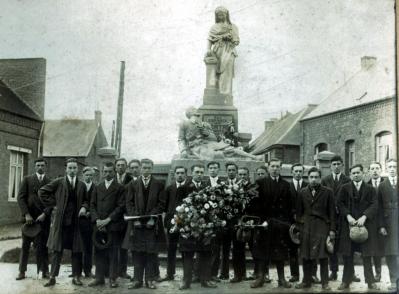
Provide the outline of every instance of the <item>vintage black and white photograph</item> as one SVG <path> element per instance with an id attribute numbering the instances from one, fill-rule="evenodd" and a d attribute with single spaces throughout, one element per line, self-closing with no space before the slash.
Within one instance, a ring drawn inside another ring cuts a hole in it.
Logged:
<path id="1" fill-rule="evenodd" d="M 398 134 L 397 73 L 397 21 L 395 0 L 168 0 L 55 0 L 0 0 L 0 293 L 232 293 L 399 293 L 399 200 L 397 176 Z"/>

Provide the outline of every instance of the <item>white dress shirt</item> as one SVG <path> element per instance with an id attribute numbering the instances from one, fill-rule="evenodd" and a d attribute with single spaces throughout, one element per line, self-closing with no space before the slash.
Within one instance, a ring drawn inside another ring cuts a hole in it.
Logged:
<path id="1" fill-rule="evenodd" d="M 218 176 L 214 177 L 209 177 L 211 185 L 211 187 L 213 187 L 217 185 L 218 183 L 217 184 L 218 180 Z"/>
<path id="2" fill-rule="evenodd" d="M 181 182 L 180 183 L 176 181 L 176 186 L 177 188 L 185 185 L 185 181 Z"/>
<path id="3" fill-rule="evenodd" d="M 389 177 L 389 180 L 392 186 L 396 186 L 397 184 L 397 177 Z"/>
<path id="4" fill-rule="evenodd" d="M 109 181 L 105 179 L 105 181 L 104 179 L 106 189 L 108 189 L 112 183 L 113 181 L 113 179 L 109 180 Z"/>
<path id="5" fill-rule="evenodd" d="M 302 186 L 303 179 L 301 179 L 298 181 L 295 179 L 293 179 L 294 186 L 296 191 L 299 191 L 301 188 L 301 184 Z"/>
<path id="6" fill-rule="evenodd" d="M 371 179 L 372 183 L 372 185 L 375 189 L 376 188 L 380 185 L 381 181 L 381 177 L 380 177 L 376 179 Z"/>
<path id="7" fill-rule="evenodd" d="M 333 174 L 333 179 L 339 181 L 340 178 L 342 173 L 338 173 L 340 174 Z"/>
<path id="8" fill-rule="evenodd" d="M 89 191 L 93 183 L 94 182 L 87 183 L 86 181 L 85 183 L 87 191 Z"/>
<path id="9" fill-rule="evenodd" d="M 117 180 L 119 184 L 122 184 L 125 178 L 126 174 L 127 173 L 124 173 L 121 175 L 117 173 Z"/>
<path id="10" fill-rule="evenodd" d="M 73 178 L 68 175 L 67 176 L 67 177 L 73 189 L 75 188 L 76 182 L 76 176 L 74 177 Z"/>
<path id="11" fill-rule="evenodd" d="M 40 182 L 43 180 L 45 174 L 42 174 L 36 173 L 37 177 Z"/>
<path id="12" fill-rule="evenodd" d="M 354 184 L 358 192 L 360 190 L 362 183 L 362 181 L 357 182 L 353 181 Z"/>

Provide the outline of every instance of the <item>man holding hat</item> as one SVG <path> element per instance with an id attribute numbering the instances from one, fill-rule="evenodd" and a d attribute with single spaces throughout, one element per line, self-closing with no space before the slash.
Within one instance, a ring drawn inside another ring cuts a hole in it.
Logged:
<path id="1" fill-rule="evenodd" d="M 44 286 L 47 287 L 55 285 L 57 275 L 58 277 L 64 249 L 71 249 L 73 284 L 79 286 L 83 285 L 80 279 L 82 270 L 82 260 L 83 242 L 79 225 L 79 217 L 86 215 L 89 205 L 87 197 L 87 190 L 85 184 L 77 179 L 78 167 L 78 163 L 75 158 L 71 158 L 66 161 L 66 177 L 60 177 L 41 187 L 38 193 L 41 200 L 47 209 L 53 209 L 53 217 L 49 237 L 47 244 L 49 249 L 53 251 L 50 279 Z"/>
<path id="2" fill-rule="evenodd" d="M 46 244 L 49 234 L 51 209 L 46 209 L 40 200 L 37 193 L 39 189 L 50 181 L 49 177 L 45 174 L 47 163 L 43 158 L 39 158 L 34 161 L 35 167 L 35 173 L 24 178 L 21 185 L 17 199 L 24 222 L 22 237 L 22 245 L 19 264 L 19 273 L 16 280 L 21 280 L 25 278 L 25 271 L 26 273 L 30 246 L 33 241 L 36 245 L 36 258 L 38 273 L 41 269 L 43 278 L 49 278 L 48 259 L 48 251 Z M 29 234 L 28 230 L 33 232 L 33 234 Z M 34 226 L 38 226 L 36 230 Z"/>
<path id="3" fill-rule="evenodd" d="M 320 265 L 320 273 L 323 290 L 330 290 L 328 283 L 328 253 L 326 247 L 326 242 L 328 237 L 333 240 L 335 239 L 335 203 L 332 190 L 321 185 L 321 171 L 313 166 L 308 172 L 309 185 L 301 190 L 297 197 L 297 206 L 296 213 L 297 221 L 301 227 L 301 233 L 300 254 L 303 259 L 303 271 L 304 275 L 302 283 L 296 285 L 296 289 L 310 288 L 312 283 L 312 273 L 315 262 L 319 259 Z"/>
<path id="4" fill-rule="evenodd" d="M 377 236 L 377 217 L 378 203 L 375 189 L 371 186 L 363 182 L 363 167 L 360 163 L 350 167 L 350 173 L 352 181 L 343 185 L 338 192 L 338 206 L 340 213 L 340 238 L 338 252 L 342 254 L 344 262 L 344 268 L 343 272 L 342 283 L 337 290 L 347 290 L 353 280 L 354 269 L 353 258 L 354 252 L 360 252 L 362 255 L 365 280 L 370 290 L 377 290 L 378 288 L 375 283 L 372 268 L 371 257 L 375 255 L 378 249 Z M 368 239 L 358 244 L 362 237 L 359 233 L 368 232 Z M 355 233 L 357 227 L 362 229 Z"/>
<path id="5" fill-rule="evenodd" d="M 107 272 L 109 272 L 110 284 L 111 289 L 118 286 L 116 282 L 118 275 L 118 267 L 119 261 L 118 253 L 121 245 L 123 236 L 123 231 L 125 224 L 122 217 L 124 210 L 125 201 L 124 194 L 124 186 L 116 182 L 114 178 L 115 174 L 114 165 L 112 162 L 106 162 L 103 168 L 103 174 L 104 180 L 96 188 L 92 196 L 90 205 L 91 219 L 95 224 L 97 230 L 100 234 L 105 233 L 110 239 L 107 248 L 100 248 L 97 245 L 95 249 L 96 271 L 95 280 L 88 285 L 91 286 L 104 285 L 104 278 Z"/>

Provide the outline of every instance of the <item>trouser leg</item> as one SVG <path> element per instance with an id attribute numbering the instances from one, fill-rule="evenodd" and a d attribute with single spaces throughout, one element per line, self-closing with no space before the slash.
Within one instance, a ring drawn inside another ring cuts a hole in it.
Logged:
<path id="1" fill-rule="evenodd" d="M 390 282 L 392 283 L 396 283 L 396 281 L 398 278 L 398 260 L 396 255 L 390 255 L 392 256 L 387 256 L 385 257 L 387 265 L 389 270 Z"/>
<path id="2" fill-rule="evenodd" d="M 157 254 L 153 253 L 146 253 L 145 266 L 145 277 L 146 281 L 154 281 L 157 276 L 158 272 L 157 274 L 158 267 L 157 260 L 158 259 Z"/>
<path id="3" fill-rule="evenodd" d="M 298 246 L 294 244 L 290 244 L 289 253 L 290 271 L 292 277 L 298 277 L 299 279 L 299 269 L 298 250 Z"/>
<path id="4" fill-rule="evenodd" d="M 26 272 L 29 255 L 30 246 L 33 240 L 33 239 L 26 236 L 22 235 L 22 246 L 20 254 L 19 265 L 19 271 L 22 272 Z"/>
<path id="5" fill-rule="evenodd" d="M 352 281 L 354 273 L 353 252 L 350 256 L 343 256 L 344 263 L 344 267 L 342 281 L 344 283 L 350 284 Z"/>
<path id="6" fill-rule="evenodd" d="M 312 270 L 313 260 L 309 259 L 303 259 L 303 283 L 307 284 L 311 284 L 312 280 Z"/>
<path id="7" fill-rule="evenodd" d="M 177 246 L 178 242 L 178 234 L 174 234 L 168 233 L 168 247 L 167 266 L 167 275 L 168 277 L 172 277 L 175 275 L 176 263 Z"/>
<path id="8" fill-rule="evenodd" d="M 321 258 L 320 260 L 319 258 L 320 268 L 320 276 L 322 285 L 327 285 L 328 283 L 328 258 Z M 314 262 L 315 265 L 316 263 L 316 270 L 317 268 L 317 262 Z M 313 268 L 313 265 L 312 266 Z"/>
<path id="9" fill-rule="evenodd" d="M 313 259 L 312 266 L 312 276 L 317 276 L 317 270 L 318 266 L 317 263 L 317 259 L 315 259 L 314 261 Z M 327 272 L 328 270 L 328 257 L 327 259 Z"/>
<path id="10" fill-rule="evenodd" d="M 107 268 L 108 249 L 105 249 L 101 250 L 97 248 L 95 248 L 95 260 L 96 268 L 95 273 L 96 279 L 100 280 L 104 280 L 106 271 L 107 271 L 106 266 Z"/>
<path id="11" fill-rule="evenodd" d="M 210 278 L 211 278 L 209 269 L 211 264 L 211 252 L 209 251 L 201 251 L 200 253 L 199 251 L 197 257 L 198 255 L 199 274 L 199 278 L 201 282 L 205 282 L 210 280 Z"/>
<path id="12" fill-rule="evenodd" d="M 115 280 L 116 280 L 119 274 L 119 268 L 120 270 L 118 255 L 120 251 L 120 247 L 118 245 L 114 245 L 116 246 L 113 246 L 108 249 L 109 263 L 109 278 Z"/>
<path id="13" fill-rule="evenodd" d="M 134 252 L 134 268 L 135 278 L 137 281 L 142 283 L 143 282 L 144 274 L 145 262 L 146 258 L 145 253 L 141 252 Z"/>
<path id="14" fill-rule="evenodd" d="M 183 263 L 183 279 L 186 284 L 190 285 L 192 280 L 193 266 L 194 252 L 184 252 L 182 253 Z"/>
<path id="15" fill-rule="evenodd" d="M 238 278 L 245 278 L 246 274 L 246 270 L 245 249 L 245 243 L 237 240 L 233 239 L 233 243 L 232 258 L 233 264 L 234 276 Z"/>
<path id="16" fill-rule="evenodd" d="M 221 252 L 222 240 L 222 236 L 219 234 L 218 234 L 214 242 L 215 242 L 212 249 L 211 266 L 211 276 L 215 277 L 218 275 L 219 269 L 221 262 L 220 258 Z"/>
<path id="17" fill-rule="evenodd" d="M 377 275 L 381 275 L 381 263 L 382 257 L 380 256 L 374 256 L 373 259 L 374 267 L 376 276 Z"/>
<path id="18" fill-rule="evenodd" d="M 82 234 L 84 248 L 83 253 L 83 270 L 85 274 L 89 274 L 91 272 L 92 268 L 92 260 L 93 250 L 92 233 L 93 232 L 89 231 L 85 234 Z"/>
<path id="19" fill-rule="evenodd" d="M 221 275 L 224 276 L 228 276 L 229 274 L 229 261 L 230 257 L 231 241 L 231 237 L 229 232 L 225 232 L 223 233 L 222 248 L 222 256 Z"/>
<path id="20" fill-rule="evenodd" d="M 63 251 L 54 251 L 52 256 L 51 273 L 51 277 L 57 277 L 59 274 L 60 267 L 62 259 L 63 253 Z"/>
<path id="21" fill-rule="evenodd" d="M 363 257 L 363 262 L 364 272 L 365 282 L 369 284 L 370 283 L 374 283 L 374 277 L 372 268 L 372 264 L 371 257 L 367 256 L 369 257 Z"/>
<path id="22" fill-rule="evenodd" d="M 71 253 L 72 267 L 72 272 L 73 276 L 80 276 L 82 272 L 82 253 L 80 252 L 73 252 Z"/>
<path id="23" fill-rule="evenodd" d="M 284 261 L 274 261 L 274 262 L 276 266 L 278 276 L 278 280 L 281 281 L 285 280 L 284 271 Z"/>
<path id="24" fill-rule="evenodd" d="M 330 255 L 329 261 L 330 271 L 334 273 L 337 273 L 338 271 L 338 255 L 335 253 L 334 253 Z"/>

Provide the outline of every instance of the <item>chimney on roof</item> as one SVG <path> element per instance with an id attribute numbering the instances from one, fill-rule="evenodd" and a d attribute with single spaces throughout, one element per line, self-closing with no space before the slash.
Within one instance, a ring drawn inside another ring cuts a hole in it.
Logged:
<path id="1" fill-rule="evenodd" d="M 101 126 L 102 116 L 102 112 L 100 110 L 96 110 L 95 113 L 95 119 L 97 126 Z"/>
<path id="2" fill-rule="evenodd" d="M 377 61 L 377 58 L 373 56 L 364 56 L 362 57 L 361 58 L 361 69 L 366 71 L 372 68 L 376 65 Z"/>
<path id="3" fill-rule="evenodd" d="M 276 120 L 277 119 L 272 118 L 274 119 L 267 120 L 264 122 L 264 126 L 265 130 L 266 131 L 270 130 L 274 124 Z"/>

